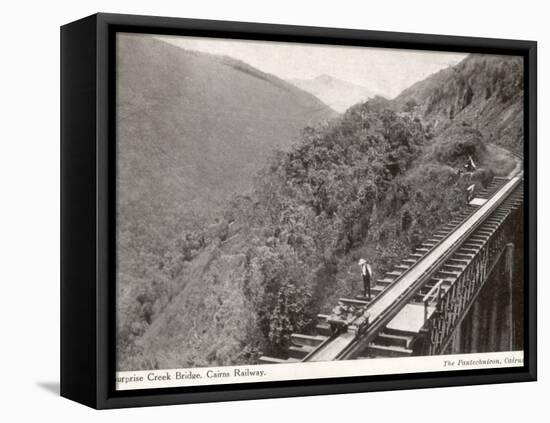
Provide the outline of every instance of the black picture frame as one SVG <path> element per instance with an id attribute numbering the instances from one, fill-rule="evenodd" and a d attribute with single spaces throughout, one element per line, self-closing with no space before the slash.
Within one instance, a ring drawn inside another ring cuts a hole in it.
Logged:
<path id="1" fill-rule="evenodd" d="M 61 28 L 61 395 L 97 409 L 326 394 L 512 382 L 535 381 L 537 376 L 536 323 L 536 168 L 537 42 L 510 40 L 294 26 L 99 13 L 68 24 Z M 456 371 L 293 381 L 207 386 L 192 388 L 167 388 L 130 391 L 114 390 L 115 356 L 114 224 L 114 145 L 115 121 L 113 117 L 115 94 L 114 63 L 114 40 L 117 31 L 279 41 L 445 51 L 519 55 L 525 58 L 525 208 L 525 252 L 528 262 L 525 267 L 525 331 L 524 366 L 515 368 Z"/>

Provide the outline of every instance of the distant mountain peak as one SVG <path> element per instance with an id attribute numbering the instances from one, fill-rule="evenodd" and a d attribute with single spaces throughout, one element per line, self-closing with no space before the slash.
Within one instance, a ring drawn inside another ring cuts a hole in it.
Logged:
<path id="1" fill-rule="evenodd" d="M 314 80 L 322 82 L 335 82 L 333 81 L 345 82 L 332 76 L 325 74 L 321 74 L 314 78 Z"/>
<path id="2" fill-rule="evenodd" d="M 375 96 L 376 92 L 365 87 L 348 81 L 343 80 L 327 74 L 321 74 L 312 79 L 296 79 L 290 80 L 291 83 L 305 91 L 310 93 L 335 110 L 341 113 L 345 112 L 348 108 L 357 103 L 363 102 Z"/>

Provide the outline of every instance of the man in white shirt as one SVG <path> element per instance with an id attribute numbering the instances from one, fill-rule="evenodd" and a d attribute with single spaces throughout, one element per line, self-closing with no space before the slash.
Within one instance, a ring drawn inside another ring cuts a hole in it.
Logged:
<path id="1" fill-rule="evenodd" d="M 372 274 L 372 270 L 371 266 L 367 263 L 365 259 L 361 258 L 358 263 L 360 267 L 363 281 L 364 292 L 364 296 L 369 300 L 371 299 L 371 286 Z"/>

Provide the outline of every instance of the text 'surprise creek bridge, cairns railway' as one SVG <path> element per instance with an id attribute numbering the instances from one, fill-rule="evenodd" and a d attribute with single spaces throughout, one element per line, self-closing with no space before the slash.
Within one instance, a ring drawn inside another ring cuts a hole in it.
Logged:
<path id="1" fill-rule="evenodd" d="M 376 281 L 371 302 L 364 297 L 341 298 L 339 304 L 350 312 L 336 318 L 332 315 L 320 315 L 314 334 L 292 334 L 287 357 L 279 358 L 264 356 L 259 360 L 263 363 L 289 363 L 303 361 L 322 361 L 387 357 L 403 357 L 415 355 L 432 355 L 448 353 L 459 327 L 487 281 L 496 274 L 511 304 L 512 298 L 514 240 L 518 241 L 518 222 L 523 222 L 523 172 L 519 169 L 515 174 L 505 178 L 496 178 L 485 188 L 477 193 L 459 217 L 442 226 L 418 248 L 391 271 Z M 510 311 L 504 318 L 513 319 Z"/>

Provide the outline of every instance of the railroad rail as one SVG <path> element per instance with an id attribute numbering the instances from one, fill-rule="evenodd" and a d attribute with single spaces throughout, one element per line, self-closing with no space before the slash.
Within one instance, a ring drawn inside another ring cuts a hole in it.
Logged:
<path id="1" fill-rule="evenodd" d="M 370 301 L 363 297 L 341 298 L 339 303 L 351 311 L 345 320 L 335 322 L 331 315 L 320 315 L 315 334 L 292 334 L 288 358 L 261 357 L 261 362 L 270 363 L 308 361 L 320 361 L 417 355 L 440 354 L 448 347 L 451 337 L 472 304 L 488 276 L 499 261 L 509 238 L 507 234 L 509 219 L 523 206 L 523 172 L 509 178 L 496 178 L 484 189 L 478 192 L 465 210 L 454 220 L 441 226 L 424 242 L 382 278 L 377 280 L 373 289 L 374 298 Z"/>

